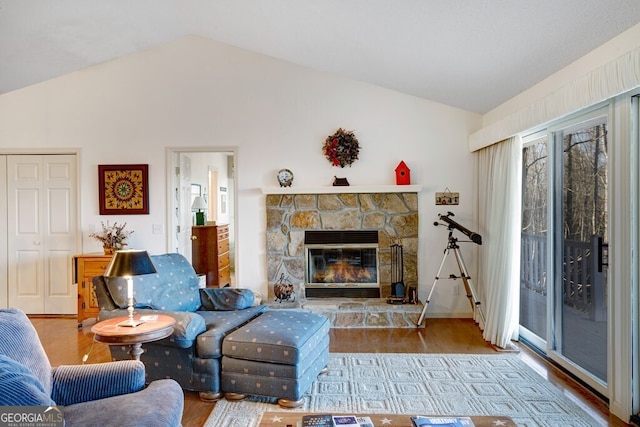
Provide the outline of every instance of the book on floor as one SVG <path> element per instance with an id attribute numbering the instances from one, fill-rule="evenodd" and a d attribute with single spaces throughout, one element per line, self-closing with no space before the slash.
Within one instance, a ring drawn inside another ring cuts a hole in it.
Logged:
<path id="1" fill-rule="evenodd" d="M 304 415 L 301 421 L 297 422 L 298 427 L 375 427 L 375 426 L 370 417 L 365 416 L 345 415 L 319 414 Z"/>
<path id="2" fill-rule="evenodd" d="M 410 418 L 414 427 L 473 427 L 474 425 L 470 417 L 439 417 L 419 416 L 415 416 Z"/>
<path id="3" fill-rule="evenodd" d="M 359 424 L 359 427 L 375 427 L 370 417 L 357 416 L 357 420 Z"/>
<path id="4" fill-rule="evenodd" d="M 304 415 L 302 418 L 302 427 L 334 427 L 333 418 L 331 414 L 312 414 L 310 415 Z"/>
<path id="5" fill-rule="evenodd" d="M 335 427 L 360 427 L 356 416 L 352 415 L 333 415 L 333 422 Z"/>

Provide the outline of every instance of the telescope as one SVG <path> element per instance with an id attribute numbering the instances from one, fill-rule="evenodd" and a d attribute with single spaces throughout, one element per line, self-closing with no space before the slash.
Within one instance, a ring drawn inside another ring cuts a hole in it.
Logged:
<path id="1" fill-rule="evenodd" d="M 464 234 L 469 237 L 471 241 L 479 245 L 482 245 L 482 237 L 477 233 L 471 231 L 450 218 L 454 216 L 453 212 L 449 212 L 445 215 L 439 214 L 439 219 L 444 222 L 448 224 L 448 229 L 451 230 L 456 229 Z M 435 222 L 434 225 L 441 225 L 437 222 Z"/>
<path id="2" fill-rule="evenodd" d="M 480 325 L 485 324 L 485 316 L 475 290 L 473 283 L 464 263 L 458 242 L 452 235 L 454 229 L 458 230 L 470 238 L 472 242 L 481 245 L 483 240 L 480 235 L 473 232 L 451 219 L 454 215 L 451 211 L 444 215 L 438 214 L 440 221 L 446 223 L 449 231 L 447 248 L 445 250 L 443 258 L 437 273 L 432 287 L 428 295 L 416 326 L 420 326 L 424 320 L 427 308 L 438 281 L 441 277 L 440 275 L 444 264 L 449 253 L 453 250 L 460 272 L 460 276 L 450 275 L 449 279 L 462 279 L 464 286 L 474 314 L 478 315 L 481 321 Z M 434 226 L 445 225 L 436 220 Z"/>

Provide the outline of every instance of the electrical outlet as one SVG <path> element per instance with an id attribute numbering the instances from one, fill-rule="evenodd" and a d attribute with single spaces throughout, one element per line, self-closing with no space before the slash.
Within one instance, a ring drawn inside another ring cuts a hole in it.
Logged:
<path id="1" fill-rule="evenodd" d="M 454 282 L 452 288 L 452 294 L 455 295 L 459 295 L 460 291 L 460 287 L 458 282 Z"/>
<path id="2" fill-rule="evenodd" d="M 155 234 L 163 234 L 163 225 L 161 224 L 153 224 L 152 227 L 152 233 Z"/>

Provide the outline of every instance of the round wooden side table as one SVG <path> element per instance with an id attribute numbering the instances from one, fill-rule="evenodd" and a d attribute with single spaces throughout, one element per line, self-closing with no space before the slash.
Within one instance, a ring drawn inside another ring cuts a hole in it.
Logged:
<path id="1" fill-rule="evenodd" d="M 157 315 L 135 315 L 134 320 L 144 320 L 144 322 L 135 327 L 129 326 L 121 326 L 119 324 L 128 320 L 128 316 L 109 319 L 99 322 L 92 326 L 91 330 L 94 334 L 95 340 L 110 345 L 130 345 L 129 353 L 134 360 L 140 360 L 140 355 L 145 351 L 141 348 L 143 343 L 159 340 L 170 336 L 173 332 L 175 319 L 169 316 L 159 314 Z"/>

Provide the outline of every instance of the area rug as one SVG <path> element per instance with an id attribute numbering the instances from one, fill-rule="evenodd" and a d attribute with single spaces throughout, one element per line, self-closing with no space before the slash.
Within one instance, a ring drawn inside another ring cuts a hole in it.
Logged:
<path id="1" fill-rule="evenodd" d="M 563 395 L 561 391 L 513 354 L 479 355 L 475 354 L 454 355 L 449 354 L 409 354 L 331 353 L 328 374 L 320 376 L 305 397 L 305 404 L 293 411 L 336 413 L 384 413 L 418 415 L 508 415 L 520 426 L 571 427 L 591 427 L 600 425 L 576 404 Z M 251 397 L 240 402 L 218 401 L 204 427 L 241 427 L 258 426 L 261 414 L 268 411 L 281 411 L 274 399 Z"/>

